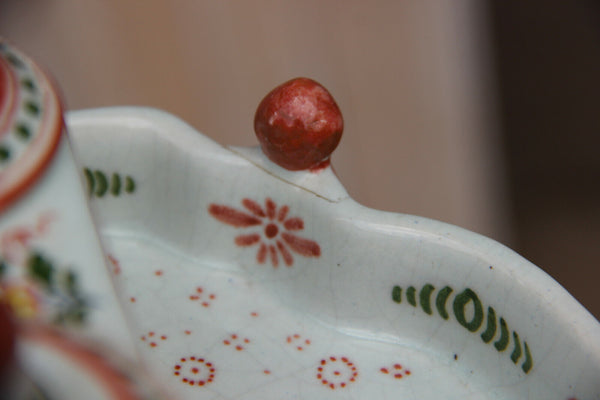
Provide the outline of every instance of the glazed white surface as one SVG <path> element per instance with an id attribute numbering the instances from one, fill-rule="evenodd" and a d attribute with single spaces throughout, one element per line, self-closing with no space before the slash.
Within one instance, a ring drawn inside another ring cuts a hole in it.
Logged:
<path id="1" fill-rule="evenodd" d="M 133 177 L 135 192 L 90 197 L 96 223 L 108 253 L 119 263 L 119 273 L 112 275 L 122 307 L 126 313 L 138 354 L 156 381 L 172 393 L 188 398 L 378 398 L 434 399 L 444 392 L 444 398 L 494 399 L 531 398 L 600 398 L 596 377 L 600 375 L 600 324 L 549 276 L 507 248 L 491 240 L 453 226 L 415 216 L 386 213 L 365 208 L 350 199 L 329 168 L 317 173 L 285 171 L 262 157 L 255 149 L 223 148 L 165 112 L 140 108 L 114 108 L 70 113 L 68 123 L 80 169 Z M 266 214 L 272 202 L 277 212 L 287 206 L 286 218 L 301 219 L 288 232 L 319 248 L 319 253 L 297 252 L 282 234 L 287 228 L 284 219 L 259 215 L 256 205 Z M 397 363 L 410 370 L 411 375 L 391 379 L 390 370 Z M 273 246 L 278 259 L 260 256 L 261 245 Z M 324 380 L 320 368 L 340 367 L 339 374 Z M 352 381 L 334 380 L 354 367 L 359 371 Z M 301 352 L 290 347 L 290 342 L 303 339 L 311 342 Z M 185 382 L 181 373 L 193 364 L 199 369 Z M 493 336 L 486 341 L 480 336 L 493 319 Z M 508 343 L 501 345 L 501 320 L 505 321 Z M 253 244 L 239 245 L 243 235 L 256 235 Z M 440 306 L 436 301 L 445 286 L 451 291 Z M 230 215 L 246 215 L 246 225 L 233 221 Z M 267 233 L 267 224 L 279 226 L 273 238 Z M 213 368 L 212 378 L 192 379 Z M 294 259 L 288 267 L 282 246 Z M 244 349 L 234 350 L 234 340 Z M 411 305 L 410 289 L 416 294 Z M 481 307 L 479 322 L 475 309 Z"/>

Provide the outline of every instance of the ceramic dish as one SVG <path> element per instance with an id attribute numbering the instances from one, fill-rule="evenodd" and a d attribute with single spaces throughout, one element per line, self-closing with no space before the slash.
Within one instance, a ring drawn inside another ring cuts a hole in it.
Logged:
<path id="1" fill-rule="evenodd" d="M 64 135 L 62 107 L 50 79 L 28 58 L 6 42 L 0 41 L 0 302 L 7 304 L 18 323 L 17 363 L 4 371 L 10 371 L 9 375 L 0 377 L 0 399 L 137 399 L 147 396 L 140 376 L 132 366 L 136 365 L 135 352 L 109 277 L 105 270 L 105 261 L 88 208 L 87 200 L 69 143 Z"/>
<path id="2" fill-rule="evenodd" d="M 140 108 L 112 108 L 71 113 L 68 119 L 73 144 L 88 185 L 90 202 L 101 238 L 114 267 L 111 274 L 144 366 L 167 393 L 180 398 L 232 399 L 367 399 L 505 399 L 526 398 L 539 399 L 600 398 L 600 326 L 589 313 L 549 276 L 504 246 L 486 238 L 446 224 L 414 216 L 386 213 L 365 208 L 349 198 L 329 166 L 316 172 L 286 170 L 268 160 L 258 148 L 227 148 L 215 143 L 172 116 L 159 111 Z"/>
<path id="3" fill-rule="evenodd" d="M 318 165 L 308 167 L 297 153 L 263 132 L 260 119 L 271 121 L 268 104 L 259 106 L 257 130 L 267 158 L 259 148 L 222 147 L 171 115 L 147 108 L 112 108 L 71 112 L 66 119 L 70 140 L 61 139 L 61 105 L 44 73 L 20 53 L 0 41 L 0 186 L 0 296 L 20 319 L 17 357 L 25 375 L 43 388 L 43 398 L 143 399 L 148 398 L 264 400 L 297 399 L 548 399 L 569 400 L 600 399 L 600 324 L 549 276 L 507 248 L 491 240 L 456 227 L 424 218 L 367 209 L 350 198 L 336 177 L 314 136 Z M 334 132 L 343 124 L 334 116 Z M 339 138 L 326 145 L 332 151 Z"/>

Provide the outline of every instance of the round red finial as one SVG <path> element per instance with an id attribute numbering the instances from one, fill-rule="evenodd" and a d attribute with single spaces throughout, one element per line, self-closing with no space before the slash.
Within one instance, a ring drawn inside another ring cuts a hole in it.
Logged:
<path id="1" fill-rule="evenodd" d="M 265 155 L 272 161 L 289 170 L 301 170 L 315 167 L 327 161 L 330 155 L 338 145 L 343 131 L 343 120 L 339 108 L 330 93 L 318 83 L 308 78 L 296 78 L 282 84 L 269 93 L 260 103 L 255 114 L 254 129 Z"/>

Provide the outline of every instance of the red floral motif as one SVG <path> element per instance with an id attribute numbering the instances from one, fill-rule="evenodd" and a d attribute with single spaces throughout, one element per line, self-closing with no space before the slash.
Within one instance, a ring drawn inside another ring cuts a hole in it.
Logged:
<path id="1" fill-rule="evenodd" d="M 211 362 L 208 362 L 202 358 L 198 358 L 194 356 L 181 358 L 179 363 L 174 366 L 174 375 L 181 378 L 181 382 L 191 386 L 197 385 L 198 386 L 204 386 L 212 382 L 215 376 L 215 368 Z"/>
<path id="2" fill-rule="evenodd" d="M 285 205 L 278 208 L 277 204 L 270 198 L 266 198 L 264 208 L 256 201 L 246 198 L 242 200 L 243 207 L 250 212 L 241 211 L 228 206 L 213 204 L 209 205 L 209 213 L 218 220 L 229 225 L 239 228 L 261 227 L 262 231 L 239 235 L 235 239 L 236 245 L 244 247 L 258 245 L 256 259 L 258 263 L 263 264 L 269 259 L 273 267 L 278 267 L 281 258 L 288 267 L 293 265 L 294 259 L 290 250 L 295 253 L 307 257 L 319 257 L 321 253 L 320 246 L 314 241 L 296 236 L 293 232 L 304 230 L 304 221 L 298 217 L 288 217 L 289 207 Z"/>
<path id="3" fill-rule="evenodd" d="M 53 212 L 49 211 L 40 215 L 34 225 L 30 226 L 19 226 L 8 230 L 2 233 L 0 237 L 0 254 L 7 262 L 17 265 L 24 265 L 30 250 L 31 242 L 36 239 L 46 236 L 48 234 L 50 225 L 56 218 Z"/>
<path id="4" fill-rule="evenodd" d="M 324 385 L 332 389 L 343 388 L 349 384 L 356 381 L 358 374 L 357 367 L 346 357 L 337 357 L 331 356 L 331 357 L 321 360 L 317 370 L 316 378 Z"/>

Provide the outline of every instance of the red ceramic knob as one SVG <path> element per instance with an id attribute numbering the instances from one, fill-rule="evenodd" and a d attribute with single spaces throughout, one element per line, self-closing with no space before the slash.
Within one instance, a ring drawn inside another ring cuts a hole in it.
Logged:
<path id="1" fill-rule="evenodd" d="M 338 106 L 329 92 L 322 86 L 313 80 L 306 78 L 296 78 L 277 87 L 262 100 L 257 109 L 254 122 L 254 129 L 265 155 L 272 161 L 289 170 L 300 170 L 317 167 L 328 161 L 330 155 L 338 145 L 343 131 L 343 119 Z"/>

